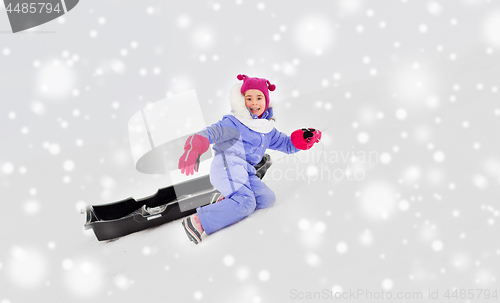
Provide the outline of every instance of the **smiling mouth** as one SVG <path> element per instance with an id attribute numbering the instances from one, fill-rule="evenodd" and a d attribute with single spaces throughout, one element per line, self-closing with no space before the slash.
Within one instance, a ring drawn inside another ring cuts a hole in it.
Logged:
<path id="1" fill-rule="evenodd" d="M 259 108 L 250 108 L 251 111 L 258 111 L 261 109 Z"/>

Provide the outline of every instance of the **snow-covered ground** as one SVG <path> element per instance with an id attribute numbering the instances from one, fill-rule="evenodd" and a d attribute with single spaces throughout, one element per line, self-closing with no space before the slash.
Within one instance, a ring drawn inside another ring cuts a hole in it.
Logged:
<path id="1" fill-rule="evenodd" d="M 477 0 L 445 1 L 244 1 L 110 1 L 81 1 L 69 14 L 32 30 L 11 35 L 7 17 L 0 19 L 0 112 L 1 122 L 0 182 L 3 215 L 0 225 L 0 303 L 37 302 L 133 302 L 144 299 L 161 302 L 375 302 L 402 295 L 398 302 L 444 301 L 463 302 L 491 302 L 498 301 L 500 257 L 499 232 L 500 130 L 500 7 L 498 2 Z M 195 88 L 207 125 L 216 121 L 229 110 L 228 91 L 239 73 L 270 79 L 278 88 L 270 94 L 274 103 L 278 129 L 287 133 L 301 127 L 315 127 L 323 131 L 323 141 L 312 149 L 291 156 L 269 151 L 275 162 L 264 179 L 277 195 L 276 204 L 212 235 L 197 247 L 188 241 L 179 221 L 108 242 L 98 242 L 92 232 L 82 230 L 86 218 L 78 211 L 87 204 L 103 204 L 129 197 L 142 198 L 171 183 L 166 175 L 146 175 L 135 170 L 128 137 L 128 119 L 152 102 Z"/>

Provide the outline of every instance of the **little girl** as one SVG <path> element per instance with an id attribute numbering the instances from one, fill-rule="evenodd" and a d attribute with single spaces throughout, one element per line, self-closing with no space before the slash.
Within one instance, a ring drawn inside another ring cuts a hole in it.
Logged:
<path id="1" fill-rule="evenodd" d="M 256 171 L 254 166 L 260 162 L 267 148 L 280 151 L 289 154 L 310 148 L 321 139 L 321 131 L 313 129 L 302 129 L 294 131 L 290 137 L 274 128 L 273 108 L 270 106 L 269 91 L 274 91 L 276 87 L 267 80 L 260 78 L 252 78 L 245 75 L 237 75 L 238 80 L 244 80 L 234 85 L 230 94 L 230 99 L 233 115 L 225 115 L 222 120 L 191 136 L 186 141 L 183 154 L 180 158 L 178 166 L 182 174 L 191 175 L 198 170 L 199 156 L 207 151 L 210 144 L 214 144 L 215 155 L 211 164 L 210 173 L 210 182 L 224 197 L 216 203 L 197 208 L 197 213 L 184 219 L 182 224 L 190 240 L 197 244 L 206 236 L 251 214 L 254 210 L 269 207 L 276 201 L 274 192 L 255 175 Z"/>

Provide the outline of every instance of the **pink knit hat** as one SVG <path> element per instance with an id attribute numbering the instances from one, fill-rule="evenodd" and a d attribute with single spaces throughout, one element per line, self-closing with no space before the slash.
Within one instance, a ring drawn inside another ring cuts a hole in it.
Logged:
<path id="1" fill-rule="evenodd" d="M 243 84 L 241 88 L 241 92 L 243 96 L 247 90 L 252 89 L 256 89 L 262 92 L 264 95 L 266 99 L 266 110 L 269 106 L 269 94 L 268 90 L 270 91 L 274 91 L 276 87 L 275 85 L 270 83 L 269 80 L 263 79 L 264 78 L 249 77 L 243 74 L 240 74 L 237 76 L 238 80 L 243 80 Z"/>

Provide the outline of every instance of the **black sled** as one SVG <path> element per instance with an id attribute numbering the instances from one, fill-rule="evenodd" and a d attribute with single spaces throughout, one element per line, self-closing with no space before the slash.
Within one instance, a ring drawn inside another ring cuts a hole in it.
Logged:
<path id="1" fill-rule="evenodd" d="M 195 188 L 198 190 L 190 194 L 184 195 L 177 197 L 173 186 L 171 186 L 159 189 L 154 195 L 141 199 L 136 200 L 132 197 L 119 201 L 102 205 L 90 205 L 85 208 L 86 220 L 84 227 L 87 230 L 92 228 L 96 236 L 99 241 L 110 240 L 143 230 L 161 225 L 190 215 L 196 213 L 196 208 L 210 204 L 212 195 L 220 193 L 211 184 L 208 175 L 175 185 L 177 192 L 189 192 L 189 189 Z M 266 153 L 261 162 L 255 166 L 257 171 L 256 175 L 262 179 L 272 163 L 270 156 Z"/>

